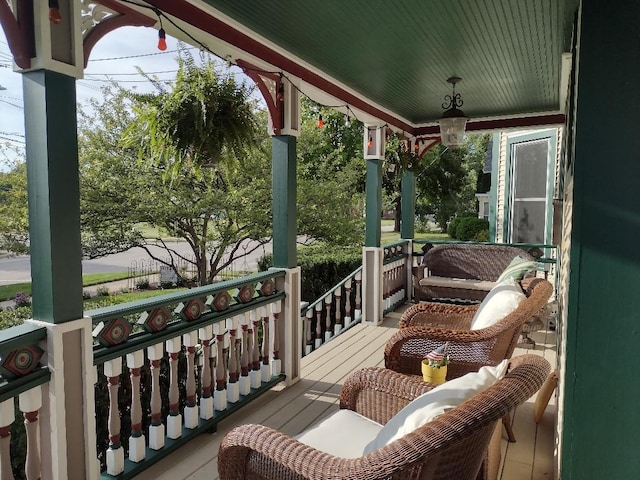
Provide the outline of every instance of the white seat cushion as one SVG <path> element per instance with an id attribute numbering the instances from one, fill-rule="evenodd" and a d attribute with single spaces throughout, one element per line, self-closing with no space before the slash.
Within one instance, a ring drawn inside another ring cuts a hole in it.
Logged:
<path id="1" fill-rule="evenodd" d="M 417 429 L 448 410 L 454 408 L 478 393 L 482 392 L 503 377 L 508 367 L 508 360 L 504 360 L 495 367 L 483 367 L 477 372 L 470 373 L 447 382 L 416 398 L 396 414 L 380 431 L 374 440 L 365 447 L 363 456 L 385 446 Z"/>
<path id="2" fill-rule="evenodd" d="M 490 291 L 496 284 L 496 282 L 474 279 L 464 279 L 436 276 L 431 276 L 420 279 L 419 284 L 422 286 L 428 286 L 443 287 L 485 291 Z"/>
<path id="3" fill-rule="evenodd" d="M 361 457 L 365 446 L 371 442 L 384 426 L 348 409 L 341 409 L 325 419 L 300 434 L 295 438 L 300 442 L 337 457 L 346 458 L 356 458 Z"/>
<path id="4" fill-rule="evenodd" d="M 496 285 L 486 296 L 478 308 L 471 322 L 471 330 L 477 330 L 489 327 L 503 318 L 515 310 L 526 297 L 515 279 L 510 278 Z"/>

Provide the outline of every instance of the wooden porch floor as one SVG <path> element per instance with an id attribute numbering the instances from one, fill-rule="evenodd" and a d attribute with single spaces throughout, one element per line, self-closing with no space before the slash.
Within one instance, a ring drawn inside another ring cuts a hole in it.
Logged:
<path id="1" fill-rule="evenodd" d="M 266 425 L 290 435 L 298 434 L 321 418 L 337 409 L 338 396 L 343 382 L 350 372 L 369 366 L 383 366 L 383 350 L 386 342 L 396 330 L 401 311 L 388 314 L 382 327 L 358 325 L 301 360 L 301 380 L 290 388 L 276 386 L 246 407 L 223 421 L 215 434 L 204 434 L 197 437 L 186 446 L 157 463 L 135 478 L 142 480 L 205 480 L 218 479 L 217 468 L 217 451 L 224 434 L 238 424 L 255 423 Z M 508 443 L 503 433 L 502 462 L 499 476 L 501 480 L 545 480 L 554 478 L 554 438 L 556 411 L 554 394 L 540 423 L 535 425 L 533 411 L 535 396 L 515 412 L 514 427 L 517 443 Z M 555 332 L 542 331 L 529 335 L 537 344 L 535 349 L 517 349 L 514 355 L 525 353 L 538 353 L 555 365 Z"/>

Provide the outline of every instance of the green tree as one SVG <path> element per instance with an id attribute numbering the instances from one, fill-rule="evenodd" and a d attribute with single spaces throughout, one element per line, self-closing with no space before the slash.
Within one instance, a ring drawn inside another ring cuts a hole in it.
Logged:
<path id="1" fill-rule="evenodd" d="M 26 164 L 22 161 L 16 160 L 11 163 L 8 172 L 0 172 L 0 250 L 21 254 L 29 253 L 29 242 L 27 194 Z"/>
<path id="2" fill-rule="evenodd" d="M 476 210 L 475 196 L 478 179 L 478 174 L 482 172 L 489 135 L 469 135 L 463 145 L 457 148 L 450 148 L 438 145 L 426 153 L 422 160 L 416 180 L 418 195 L 418 211 L 422 214 L 433 214 L 439 227 L 445 232 L 449 221 L 457 212 L 472 211 Z"/>

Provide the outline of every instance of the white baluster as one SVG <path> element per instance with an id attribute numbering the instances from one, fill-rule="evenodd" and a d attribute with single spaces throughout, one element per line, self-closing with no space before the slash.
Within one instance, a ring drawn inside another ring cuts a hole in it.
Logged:
<path id="1" fill-rule="evenodd" d="M 315 341 L 315 349 L 319 348 L 322 344 L 322 334 L 321 330 L 322 322 L 321 318 L 322 308 L 322 302 L 318 302 L 315 307 L 316 317 Z"/>
<path id="2" fill-rule="evenodd" d="M 281 327 L 279 324 L 279 317 L 281 309 L 281 302 L 279 301 L 271 304 L 271 308 L 273 316 L 273 357 L 271 363 L 271 375 L 279 375 L 281 372 L 281 360 L 279 356 L 280 337 L 280 333 L 279 331 Z"/>
<path id="3" fill-rule="evenodd" d="M 325 307 L 326 315 L 325 324 L 325 328 L 324 343 L 328 342 L 332 335 L 331 324 L 331 314 L 332 294 L 328 294 L 325 298 Z"/>
<path id="4" fill-rule="evenodd" d="M 214 402 L 215 410 L 221 411 L 227 409 L 227 375 L 226 366 L 224 358 L 225 328 L 225 323 L 221 322 L 213 325 L 214 331 L 216 338 L 217 359 L 216 360 L 216 388 L 214 392 Z"/>
<path id="5" fill-rule="evenodd" d="M 305 324 L 305 337 L 306 341 L 305 350 L 305 355 L 310 354 L 313 350 L 313 341 L 311 333 L 312 329 L 312 322 L 314 313 L 314 309 L 310 308 L 306 311 Z"/>
<path id="6" fill-rule="evenodd" d="M 361 293 L 362 275 L 361 271 L 355 274 L 355 284 L 356 288 L 355 297 L 355 309 L 353 319 L 354 321 L 358 321 L 361 317 L 362 313 L 361 306 Z"/>
<path id="7" fill-rule="evenodd" d="M 252 310 L 250 313 L 250 318 L 252 326 L 253 346 L 251 353 L 251 369 L 250 373 L 251 385 L 252 388 L 259 388 L 261 385 L 261 375 L 259 335 L 259 329 L 260 319 L 256 310 Z"/>
<path id="8" fill-rule="evenodd" d="M 239 401 L 239 385 L 238 381 L 240 374 L 237 353 L 237 342 L 236 342 L 238 326 L 238 317 L 234 316 L 226 321 L 229 332 L 229 354 L 228 358 L 229 372 L 228 376 L 229 380 L 227 386 L 227 398 L 228 402 L 234 403 Z"/>
<path id="9" fill-rule="evenodd" d="M 149 428 L 149 449 L 158 450 L 164 447 L 165 441 L 165 427 L 162 422 L 161 411 L 161 397 L 159 380 L 161 363 L 164 353 L 164 345 L 162 343 L 147 347 L 147 353 L 151 366 L 152 386 L 151 403 L 150 407 L 151 413 L 151 424 Z"/>
<path id="10" fill-rule="evenodd" d="M 167 418 L 167 438 L 176 439 L 182 437 L 182 416 L 179 412 L 178 366 L 179 354 L 181 350 L 181 340 L 178 336 L 177 338 L 170 339 L 165 342 L 167 352 L 169 356 L 170 377 L 169 396 L 169 415 Z"/>
<path id="11" fill-rule="evenodd" d="M 352 278 L 348 278 L 345 284 L 345 310 L 344 327 L 347 328 L 350 326 L 352 320 L 351 313 L 351 298 L 352 282 Z"/>
<path id="12" fill-rule="evenodd" d="M 27 480 L 39 480 L 41 477 L 41 463 L 39 443 L 39 426 L 38 415 L 39 411 L 42 407 L 42 387 L 38 386 L 19 394 L 19 407 L 24 417 L 24 423 L 26 432 L 27 446 L 25 469 Z"/>
<path id="13" fill-rule="evenodd" d="M 11 426 L 15 419 L 14 400 L 15 399 L 11 398 L 0 403 L 0 480 L 12 480 L 14 479 L 12 471 L 11 462 L 10 444 L 11 438 Z"/>
<path id="14" fill-rule="evenodd" d="M 240 386 L 240 394 L 245 396 L 251 393 L 251 383 L 249 375 L 249 368 L 250 370 L 249 359 L 252 350 L 253 334 L 249 335 L 249 327 L 251 323 L 247 313 L 240 316 L 241 324 L 241 330 L 238 335 L 241 335 L 240 374 L 239 382 Z"/>
<path id="15" fill-rule="evenodd" d="M 211 354 L 211 345 L 213 334 L 213 326 L 208 325 L 199 329 L 198 333 L 203 349 L 200 359 L 202 367 L 201 374 L 201 387 L 200 410 L 200 418 L 207 420 L 213 417 L 214 409 L 214 402 L 212 389 Z"/>
<path id="16" fill-rule="evenodd" d="M 341 316 L 341 303 L 342 287 L 339 287 L 334 290 L 335 304 L 335 315 L 334 334 L 339 335 L 343 328 Z"/>
<path id="17" fill-rule="evenodd" d="M 118 399 L 119 379 L 122 372 L 122 358 L 117 358 L 104 363 L 104 372 L 108 382 L 110 404 L 109 409 L 109 447 L 106 454 L 107 474 L 114 476 L 118 475 L 124 471 L 124 449 L 121 443 L 121 428 L 120 417 L 118 407 Z"/>
<path id="18" fill-rule="evenodd" d="M 269 314 L 266 307 L 260 307 L 259 311 L 262 319 L 263 329 L 262 359 L 261 372 L 261 378 L 262 382 L 268 382 L 271 378 L 270 349 L 270 339 L 269 318 Z"/>
<path id="19" fill-rule="evenodd" d="M 131 388 L 131 410 L 130 414 L 131 420 L 131 435 L 129 439 L 129 460 L 133 462 L 138 462 L 144 459 L 146 455 L 146 444 L 144 435 L 142 429 L 142 409 L 140 395 L 140 370 L 144 363 L 144 354 L 143 349 L 126 355 L 126 362 L 130 372 Z"/>
<path id="20" fill-rule="evenodd" d="M 192 429 L 198 427 L 199 421 L 199 409 L 197 404 L 196 385 L 195 356 L 196 347 L 198 344 L 198 339 L 196 330 L 183 335 L 183 343 L 186 349 L 187 370 L 186 389 L 186 405 L 184 409 L 184 424 L 185 428 Z"/>

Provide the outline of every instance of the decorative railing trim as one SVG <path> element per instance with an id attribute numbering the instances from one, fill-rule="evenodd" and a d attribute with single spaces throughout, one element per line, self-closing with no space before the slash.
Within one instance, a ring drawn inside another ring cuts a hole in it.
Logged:
<path id="1" fill-rule="evenodd" d="M 11 398 L 17 397 L 21 393 L 25 392 L 35 387 L 49 382 L 51 378 L 51 373 L 47 367 L 40 367 L 40 368 L 22 377 L 21 377 L 0 383 L 0 403 Z"/>
<path id="2" fill-rule="evenodd" d="M 320 303 L 324 304 L 324 299 L 328 296 L 332 294 L 337 289 L 345 284 L 348 280 L 353 278 L 357 273 L 362 271 L 364 267 L 360 266 L 348 275 L 341 281 L 337 284 L 333 286 L 313 303 L 307 304 L 301 307 L 301 313 L 305 313 L 308 309 L 314 309 L 317 304 Z"/>
<path id="3" fill-rule="evenodd" d="M 170 322 L 165 329 L 157 333 L 151 333 L 141 332 L 130 336 L 124 344 L 108 347 L 98 346 L 94 347 L 93 364 L 97 365 L 133 352 L 197 330 L 202 327 L 219 322 L 231 317 L 244 313 L 285 298 L 285 292 L 281 292 L 265 297 L 260 297 L 248 303 L 235 305 L 224 311 L 212 311 L 204 314 L 197 320 L 189 322 L 183 321 Z M 130 312 L 135 313 L 139 311 L 140 307 Z M 154 303 L 150 308 L 159 305 Z M 266 278 L 274 278 L 273 274 Z M 110 315 L 106 319 L 114 317 Z M 191 289 L 190 292 L 196 289 Z"/>
<path id="4" fill-rule="evenodd" d="M 47 329 L 39 325 L 35 325 L 30 323 L 25 323 L 20 325 L 14 326 L 0 331 L 0 354 L 14 350 L 19 347 L 36 344 L 41 341 L 46 340 L 47 334 Z"/>

